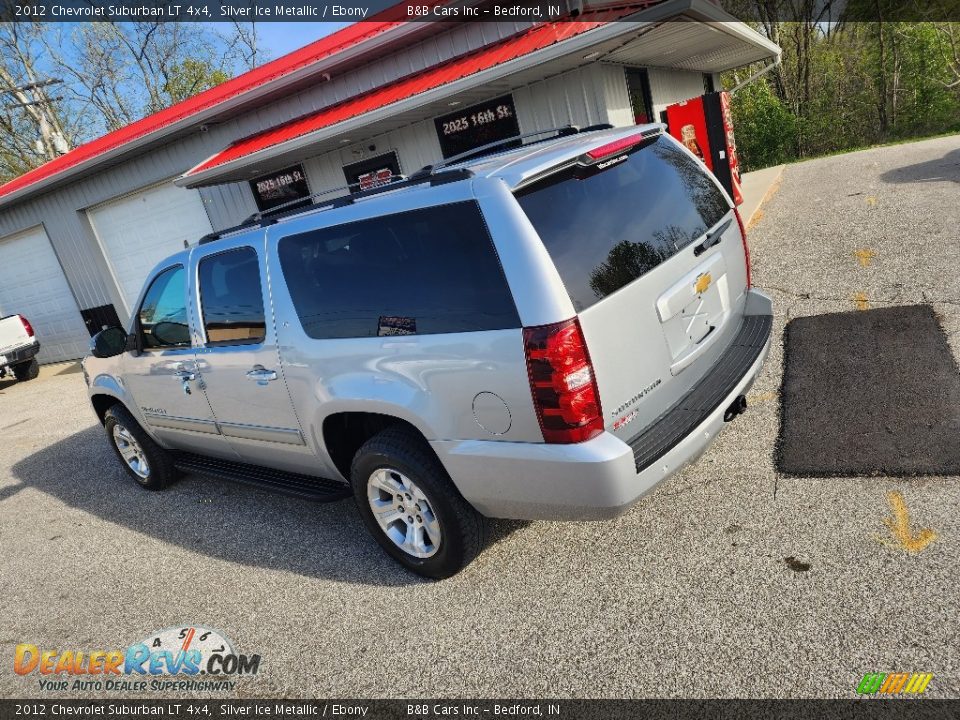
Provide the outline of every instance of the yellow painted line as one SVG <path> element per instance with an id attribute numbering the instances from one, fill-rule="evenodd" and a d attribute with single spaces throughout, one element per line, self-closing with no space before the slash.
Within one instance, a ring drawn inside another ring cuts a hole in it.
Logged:
<path id="1" fill-rule="evenodd" d="M 861 292 L 858 292 L 853 295 L 853 299 L 857 306 L 857 309 L 862 311 L 869 309 L 869 301 L 865 293 Z"/>
<path id="2" fill-rule="evenodd" d="M 899 547 L 911 553 L 917 553 L 924 549 L 937 538 L 937 533 L 928 528 L 921 530 L 915 534 L 911 529 L 909 512 L 902 494 L 897 491 L 890 491 L 887 496 L 894 517 L 885 518 L 884 522 Z"/>
<path id="3" fill-rule="evenodd" d="M 877 202 L 877 198 L 874 196 L 867 196 L 866 199 L 868 206 L 873 207 L 875 206 Z"/>
<path id="4" fill-rule="evenodd" d="M 863 248 L 853 252 L 862 267 L 868 267 L 871 261 L 875 256 L 875 252 L 868 248 Z"/>
<path id="5" fill-rule="evenodd" d="M 767 392 L 753 393 L 748 395 L 748 403 L 758 403 L 768 401 L 776 398 L 778 393 L 771 391 L 765 391 Z"/>

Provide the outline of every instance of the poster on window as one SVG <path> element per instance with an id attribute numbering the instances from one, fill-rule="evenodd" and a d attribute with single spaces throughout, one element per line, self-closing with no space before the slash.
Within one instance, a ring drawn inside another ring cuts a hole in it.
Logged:
<path id="1" fill-rule="evenodd" d="M 513 99 L 510 94 L 435 119 L 436 130 L 444 159 L 498 141 L 516 137 L 520 132 Z M 502 145 L 503 148 L 519 146 L 519 142 Z"/>

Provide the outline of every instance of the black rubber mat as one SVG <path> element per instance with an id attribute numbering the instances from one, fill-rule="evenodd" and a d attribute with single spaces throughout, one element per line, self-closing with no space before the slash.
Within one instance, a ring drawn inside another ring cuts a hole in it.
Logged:
<path id="1" fill-rule="evenodd" d="M 933 309 L 927 304 L 797 318 L 787 324 L 785 336 L 785 370 L 782 397 L 782 414 L 777 464 L 783 473 L 808 476 L 849 476 L 882 475 L 899 476 L 960 474 L 960 373 Z"/>

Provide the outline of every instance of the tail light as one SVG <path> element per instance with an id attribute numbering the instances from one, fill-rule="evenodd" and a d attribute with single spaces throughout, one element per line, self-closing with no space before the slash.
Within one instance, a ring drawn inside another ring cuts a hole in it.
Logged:
<path id="1" fill-rule="evenodd" d="M 34 328 L 33 330 L 32 326 L 26 318 L 20 315 L 20 320 L 26 333 L 30 338 L 35 336 Z"/>
<path id="2" fill-rule="evenodd" d="M 734 208 L 735 215 L 738 222 L 741 234 L 746 267 L 746 273 L 747 287 L 748 291 L 752 287 L 751 266 L 749 247 L 747 241 L 746 229 L 738 209 Z"/>
<path id="3" fill-rule="evenodd" d="M 534 403 L 545 441 L 549 443 L 578 443 L 592 438 L 602 433 L 604 428 L 598 390 L 586 343 L 577 317 L 554 324 L 524 328 L 523 337 L 529 379 Z"/>

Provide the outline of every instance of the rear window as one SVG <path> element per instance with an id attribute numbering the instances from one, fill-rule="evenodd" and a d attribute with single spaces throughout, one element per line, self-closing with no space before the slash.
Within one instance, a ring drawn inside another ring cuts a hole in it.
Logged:
<path id="1" fill-rule="evenodd" d="M 297 313 L 307 335 L 316 339 L 447 333 L 515 328 L 521 326 L 514 303 L 478 206 L 473 202 L 462 202 L 386 216 L 285 237 L 279 243 L 280 264 Z"/>
<path id="2" fill-rule="evenodd" d="M 632 150 L 627 160 L 600 170 L 577 167 L 564 170 L 518 192 L 517 199 L 537 231 L 556 266 L 576 309 L 581 311 L 641 276 L 681 250 L 722 219 L 730 209 L 726 199 L 714 183 L 687 154 L 664 136 Z"/>

